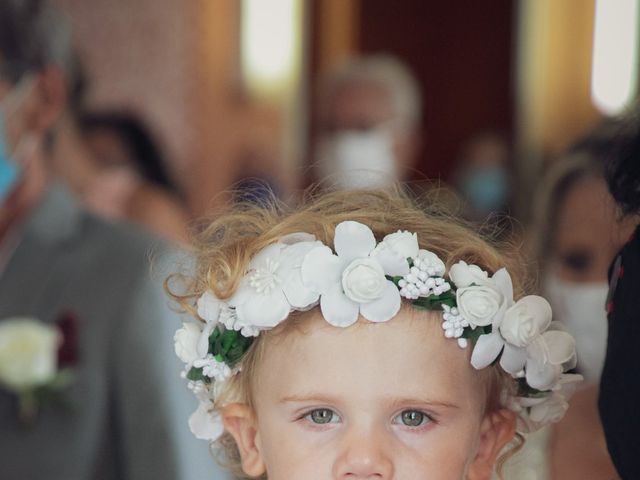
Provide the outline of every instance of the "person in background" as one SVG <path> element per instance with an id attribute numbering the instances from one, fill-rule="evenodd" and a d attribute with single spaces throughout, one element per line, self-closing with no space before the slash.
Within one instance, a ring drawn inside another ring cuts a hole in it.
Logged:
<path id="1" fill-rule="evenodd" d="M 172 178 L 159 148 L 145 125 L 132 113 L 108 112 L 83 113 L 78 120 L 79 127 L 93 163 L 93 178 L 87 179 L 85 185 L 77 185 L 81 195 L 92 210 L 110 217 L 126 219 L 140 224 L 152 231 L 177 242 L 185 242 L 187 238 L 187 214 L 181 199 L 180 189 Z"/>
<path id="2" fill-rule="evenodd" d="M 610 289 L 608 299 L 609 323 L 607 351 L 600 387 L 599 410 L 605 432 L 608 449 L 620 477 L 625 480 L 640 478 L 640 463 L 638 457 L 640 438 L 640 416 L 637 411 L 640 395 L 640 303 L 640 229 L 637 225 L 640 221 L 640 112 L 636 107 L 622 122 L 617 134 L 608 144 L 606 177 L 609 190 L 618 206 L 622 221 L 636 226 L 636 230 L 618 254 L 609 271 Z"/>
<path id="3" fill-rule="evenodd" d="M 490 132 L 476 135 L 464 145 L 453 178 L 456 187 L 464 202 L 464 215 L 468 220 L 479 223 L 486 222 L 500 222 L 500 215 L 505 215 L 509 213 L 513 182 L 511 151 L 510 145 L 504 137 L 497 133 Z"/>
<path id="4" fill-rule="evenodd" d="M 606 448 L 602 426 L 597 414 L 597 391 L 604 362 L 607 339 L 607 321 L 605 307 L 608 287 L 607 270 L 611 261 L 632 230 L 632 225 L 618 220 L 614 201 L 606 187 L 604 172 L 608 144 L 616 127 L 613 121 L 606 119 L 557 161 L 548 172 L 538 192 L 535 205 L 536 253 L 541 269 L 541 282 L 543 293 L 552 305 L 554 318 L 574 336 L 578 358 L 577 372 L 583 375 L 585 381 L 572 400 L 565 419 L 553 427 L 534 436 L 519 457 L 526 462 L 534 462 L 541 479 L 567 480 L 588 478 L 601 479 L 616 478 L 616 473 Z"/>
<path id="5" fill-rule="evenodd" d="M 384 55 L 372 55 L 352 59 L 328 74 L 323 83 L 318 100 L 317 115 L 317 140 L 314 153 L 315 181 L 323 181 L 338 188 L 378 187 L 392 184 L 406 179 L 414 166 L 419 146 L 419 129 L 421 117 L 421 95 L 418 83 L 406 66 L 393 57 Z"/>
<path id="6" fill-rule="evenodd" d="M 92 211 L 108 218 L 132 221 L 167 239 L 179 243 L 187 243 L 187 212 L 181 201 L 179 188 L 172 179 L 160 150 L 149 131 L 135 115 L 121 112 L 103 112 L 87 113 L 84 109 L 85 98 L 89 83 L 77 55 L 72 55 L 72 63 L 65 73 L 69 95 L 69 107 L 64 113 L 56 130 L 56 135 L 49 138 L 48 152 L 51 158 L 50 162 L 55 172 L 83 202 Z"/>
<path id="7" fill-rule="evenodd" d="M 65 18 L 44 0 L 0 0 L 0 427 L 1 477 L 9 479 L 88 480 L 92 479 L 157 480 L 224 478 L 213 466 L 208 450 L 192 440 L 184 422 L 195 406 L 188 391 L 167 380 L 167 375 L 178 377 L 182 366 L 172 360 L 172 335 L 178 318 L 168 307 L 162 284 L 150 277 L 149 250 L 156 244 L 157 269 L 164 270 L 170 253 L 153 238 L 130 226 L 107 222 L 86 212 L 63 185 L 53 179 L 47 148 L 54 139 L 66 105 L 70 34 Z"/>

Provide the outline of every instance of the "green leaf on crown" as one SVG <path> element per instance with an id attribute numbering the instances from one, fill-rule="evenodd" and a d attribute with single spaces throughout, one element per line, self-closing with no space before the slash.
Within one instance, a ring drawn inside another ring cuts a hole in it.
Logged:
<path id="1" fill-rule="evenodd" d="M 385 275 L 386 279 L 392 282 L 399 288 L 399 281 L 404 277 L 400 276 L 395 276 Z"/>
<path id="2" fill-rule="evenodd" d="M 528 385 L 525 378 L 519 378 L 516 380 L 517 386 L 517 396 L 521 397 L 534 398 L 543 398 L 547 396 L 553 392 L 549 390 L 542 391 L 534 388 Z"/>
<path id="3" fill-rule="evenodd" d="M 249 348 L 253 341 L 253 337 L 245 337 L 238 331 L 227 329 L 218 324 L 209 338 L 209 351 L 218 361 L 226 363 L 232 369 L 246 352 Z"/>
<path id="4" fill-rule="evenodd" d="M 468 327 L 464 329 L 461 338 L 464 338 L 470 341 L 473 346 L 477 343 L 478 339 L 481 335 L 489 334 L 492 332 L 492 328 L 491 324 L 486 326 L 478 326 L 474 329 Z"/>
<path id="5" fill-rule="evenodd" d="M 203 368 L 197 368 L 193 367 L 188 371 L 187 375 L 187 379 L 191 380 L 192 381 L 201 381 L 205 383 L 210 383 L 211 379 L 203 374 Z"/>
<path id="6" fill-rule="evenodd" d="M 454 292 L 449 291 L 439 295 L 433 295 L 426 297 L 420 297 L 411 303 L 417 308 L 425 310 L 442 310 L 442 305 L 446 305 L 452 307 L 456 307 L 456 296 Z"/>

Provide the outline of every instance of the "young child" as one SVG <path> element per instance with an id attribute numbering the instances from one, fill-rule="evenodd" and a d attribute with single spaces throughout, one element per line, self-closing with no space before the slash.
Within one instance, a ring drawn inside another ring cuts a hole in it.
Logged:
<path id="1" fill-rule="evenodd" d="M 525 296 L 521 262 L 499 252 L 470 229 L 445 216 L 427 213 L 399 194 L 377 191 L 327 193 L 288 213 L 272 208 L 248 207 L 217 219 L 204 235 L 197 271 L 186 294 L 175 298 L 196 317 L 175 333 L 176 354 L 186 363 L 185 376 L 201 404 L 188 422 L 196 437 L 214 442 L 224 453 L 224 461 L 235 474 L 251 478 L 286 479 L 490 479 L 505 455 L 501 453 L 506 446 L 522 444 L 522 433 L 560 419 L 567 408 L 566 395 L 579 377 L 563 373 L 575 365 L 575 341 L 551 322 L 551 307 L 541 296 Z"/>

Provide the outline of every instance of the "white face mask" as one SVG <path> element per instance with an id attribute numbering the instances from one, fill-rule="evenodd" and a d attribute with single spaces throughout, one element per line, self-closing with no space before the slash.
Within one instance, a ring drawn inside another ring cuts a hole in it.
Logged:
<path id="1" fill-rule="evenodd" d="M 585 381 L 591 383 L 599 382 L 605 358 L 608 332 L 608 324 L 606 312 L 606 301 L 609 289 L 607 282 L 589 283 L 571 283 L 562 280 L 551 274 L 545 284 L 545 293 L 553 308 L 554 320 L 559 320 L 575 338 L 579 372 L 585 377 Z"/>
<path id="2" fill-rule="evenodd" d="M 368 188 L 383 187 L 391 184 L 398 179 L 397 168 L 393 150 L 393 141 L 390 133 L 381 129 L 377 129 L 365 132 L 347 131 L 337 133 L 321 141 L 318 147 L 317 156 L 318 165 L 324 178 L 337 187 L 343 189 L 356 188 Z"/>

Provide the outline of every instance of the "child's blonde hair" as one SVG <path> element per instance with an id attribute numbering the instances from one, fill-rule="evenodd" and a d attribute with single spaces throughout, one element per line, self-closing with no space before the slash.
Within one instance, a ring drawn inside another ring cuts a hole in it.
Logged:
<path id="1" fill-rule="evenodd" d="M 171 294 L 184 309 L 197 317 L 194 301 L 209 289 L 220 299 L 230 298 L 235 292 L 253 256 L 285 235 L 298 232 L 310 233 L 327 246 L 333 246 L 334 230 L 340 222 L 351 220 L 367 225 L 378 240 L 389 234 L 402 230 L 417 233 L 421 248 L 428 249 L 444 261 L 447 268 L 460 260 L 477 265 L 491 274 L 503 267 L 507 267 L 513 282 L 515 298 L 522 296 L 529 283 L 524 274 L 526 270 L 513 245 L 503 243 L 499 245 L 479 234 L 476 228 L 457 219 L 448 212 L 444 212 L 426 197 L 420 201 L 414 200 L 399 190 L 362 190 L 311 195 L 300 205 L 291 209 L 273 202 L 257 205 L 240 205 L 230 212 L 216 218 L 199 236 L 197 246 L 197 265 L 194 277 L 186 279 L 186 291 Z M 231 402 L 253 405 L 252 388 L 254 381 L 252 374 L 260 360 L 266 340 L 280 334 L 308 312 L 295 312 L 283 323 L 271 331 L 263 332 L 253 343 L 240 362 L 241 371 L 226 381 L 217 394 L 215 405 L 218 409 Z M 501 409 L 501 397 L 504 392 L 515 388 L 514 380 L 498 366 L 490 366 L 480 373 L 486 377 L 485 413 Z M 237 446 L 229 433 L 225 432 L 214 444 L 220 448 L 223 464 L 238 476 L 243 477 Z"/>

